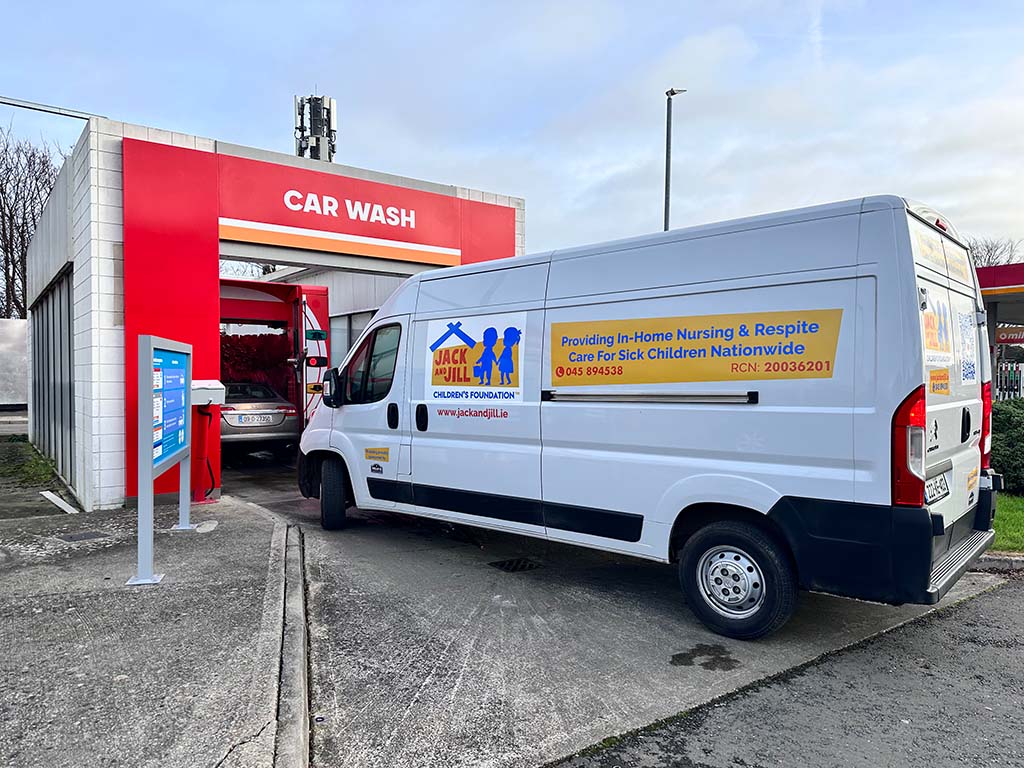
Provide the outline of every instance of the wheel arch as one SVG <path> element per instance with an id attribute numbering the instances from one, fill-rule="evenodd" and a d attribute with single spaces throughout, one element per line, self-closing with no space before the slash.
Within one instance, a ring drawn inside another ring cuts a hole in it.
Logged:
<path id="1" fill-rule="evenodd" d="M 786 553 L 795 573 L 799 574 L 793 543 L 782 528 L 766 514 L 757 510 L 739 505 L 719 502 L 699 502 L 690 505 L 681 510 L 676 517 L 670 533 L 668 558 L 670 562 L 677 562 L 679 552 L 691 536 L 707 524 L 720 521 L 736 521 L 751 524 L 770 536 L 780 544 Z"/>
<path id="2" fill-rule="evenodd" d="M 355 505 L 355 498 L 351 472 L 346 459 L 340 452 L 330 449 L 322 448 L 305 453 L 301 453 L 297 468 L 299 476 L 299 482 L 300 490 L 305 498 L 320 498 L 322 471 L 323 462 L 328 459 L 336 459 L 341 462 L 345 470 L 344 479 L 349 502 Z"/>

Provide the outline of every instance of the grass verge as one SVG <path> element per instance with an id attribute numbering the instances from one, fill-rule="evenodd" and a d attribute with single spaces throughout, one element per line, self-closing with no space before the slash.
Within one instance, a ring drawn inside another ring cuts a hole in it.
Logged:
<path id="1" fill-rule="evenodd" d="M 0 443 L 0 478 L 19 485 L 31 488 L 40 487 L 49 487 L 54 478 L 53 466 L 27 442 L 19 440 L 7 440 Z"/>
<path id="2" fill-rule="evenodd" d="M 1024 497 L 1001 492 L 997 498 L 997 510 L 994 525 L 996 536 L 992 549 L 1002 551 L 1024 552 Z"/>

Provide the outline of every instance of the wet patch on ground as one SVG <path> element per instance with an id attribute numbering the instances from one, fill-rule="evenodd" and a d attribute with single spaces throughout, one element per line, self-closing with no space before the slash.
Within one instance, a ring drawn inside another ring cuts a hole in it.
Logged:
<path id="1" fill-rule="evenodd" d="M 670 665 L 691 667 L 696 665 L 706 670 L 715 671 L 732 671 L 741 665 L 740 661 L 732 657 L 731 653 L 723 645 L 715 644 L 699 643 L 688 651 L 674 654 L 670 660 Z"/>

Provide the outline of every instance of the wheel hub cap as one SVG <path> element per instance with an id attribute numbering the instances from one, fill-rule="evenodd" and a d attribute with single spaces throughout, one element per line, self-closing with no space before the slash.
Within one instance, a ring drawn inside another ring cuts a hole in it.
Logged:
<path id="1" fill-rule="evenodd" d="M 697 574 L 703 598 L 715 611 L 724 616 L 737 619 L 749 616 L 758 610 L 764 599 L 764 581 L 762 572 L 756 561 L 741 549 L 729 546 L 716 546 L 704 553 L 697 566 Z"/>

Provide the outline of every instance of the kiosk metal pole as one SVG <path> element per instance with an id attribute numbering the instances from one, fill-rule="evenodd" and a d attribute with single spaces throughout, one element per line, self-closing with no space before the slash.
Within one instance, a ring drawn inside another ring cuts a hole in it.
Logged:
<path id="1" fill-rule="evenodd" d="M 190 523 L 191 489 L 190 485 L 191 477 L 191 450 L 189 450 L 179 464 L 179 514 L 178 523 L 171 530 L 195 530 L 198 526 Z"/>

